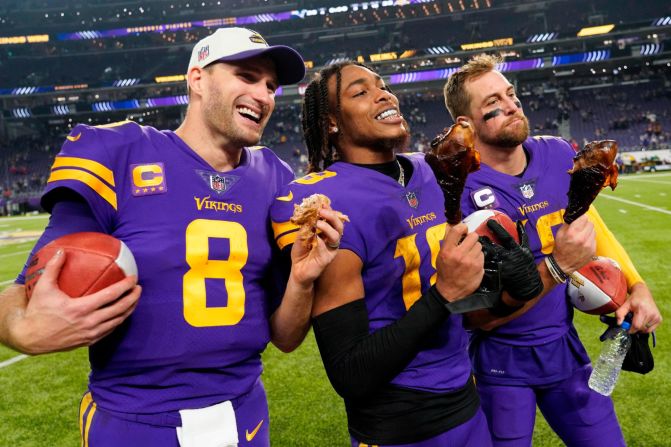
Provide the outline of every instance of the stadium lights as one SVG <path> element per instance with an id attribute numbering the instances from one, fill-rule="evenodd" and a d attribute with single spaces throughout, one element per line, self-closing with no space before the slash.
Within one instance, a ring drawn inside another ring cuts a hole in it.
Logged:
<path id="1" fill-rule="evenodd" d="M 603 25 L 591 27 L 586 27 L 581 29 L 577 34 L 578 37 L 595 36 L 593 35 L 605 34 L 613 30 L 615 26 L 614 24 L 609 24 L 607 25 Z"/>
<path id="2" fill-rule="evenodd" d="M 0 37 L 0 45 L 15 44 L 37 43 L 48 42 L 49 40 L 49 34 L 40 34 L 38 35 L 12 36 L 4 37 Z"/>
<path id="3" fill-rule="evenodd" d="M 23 108 L 16 108 L 12 110 L 12 115 L 17 118 L 27 118 L 32 116 L 32 113 L 30 109 L 25 107 L 21 107 Z"/>
<path id="4" fill-rule="evenodd" d="M 154 78 L 154 79 L 156 83 L 176 82 L 185 81 L 187 76 L 183 75 L 170 75 L 168 76 L 158 76 Z"/>
<path id="5" fill-rule="evenodd" d="M 513 45 L 513 38 L 509 37 L 507 38 L 503 38 L 480 42 L 475 43 L 463 44 L 461 45 L 461 49 L 465 51 L 503 46 L 508 46 Z"/>
<path id="6" fill-rule="evenodd" d="M 553 40 L 557 38 L 558 37 L 558 33 L 554 32 L 551 32 L 547 33 L 535 34 L 527 38 L 527 42 L 530 43 L 545 42 Z"/>
<path id="7" fill-rule="evenodd" d="M 52 111 L 55 115 L 59 115 L 61 116 L 70 114 L 70 107 L 67 105 L 57 105 L 52 107 Z"/>
<path id="8" fill-rule="evenodd" d="M 664 26 L 671 25 L 671 16 L 665 16 L 667 17 L 662 17 L 653 21 L 652 25 L 655 26 Z"/>
<path id="9" fill-rule="evenodd" d="M 640 50 L 640 55 L 643 56 L 648 56 L 658 54 L 662 52 L 663 50 L 663 45 L 661 44 L 657 44 L 653 43 L 651 44 L 647 44 L 641 45 Z"/>
<path id="10" fill-rule="evenodd" d="M 85 89 L 89 87 L 89 85 L 84 83 L 82 84 L 58 85 L 54 86 L 54 91 L 70 90 L 75 89 Z"/>
<path id="11" fill-rule="evenodd" d="M 441 54 L 445 54 L 450 53 L 454 51 L 450 46 L 437 46 L 435 47 L 431 47 L 426 49 L 426 51 L 430 54 L 436 55 Z"/>
<path id="12" fill-rule="evenodd" d="M 387 53 L 383 53 L 371 54 L 369 56 L 371 62 L 375 62 L 398 59 L 398 55 L 394 52 L 385 52 Z"/>
<path id="13" fill-rule="evenodd" d="M 324 7 L 316 9 L 300 9 L 274 13 L 260 14 L 248 16 L 230 17 L 179 23 L 165 24 L 102 30 L 89 30 L 70 33 L 61 33 L 56 35 L 56 40 L 83 40 L 99 38 L 113 38 L 142 33 L 173 31 L 178 29 L 187 30 L 198 28 L 208 28 L 228 26 L 247 26 L 259 23 L 276 22 L 297 19 L 303 19 L 319 15 L 325 16 L 329 14 L 346 13 L 353 11 L 384 8 L 389 7 L 400 7 L 413 4 L 435 4 L 438 0 L 379 0 L 367 2 L 353 3 L 349 5 L 335 6 L 328 8 Z M 174 10 L 174 4 L 169 7 Z M 102 17 L 97 19 L 102 22 Z"/>
<path id="14" fill-rule="evenodd" d="M 122 79 L 114 81 L 112 85 L 115 87 L 127 87 L 136 85 L 140 83 L 140 79 L 138 78 L 131 78 L 127 79 Z"/>
<path id="15" fill-rule="evenodd" d="M 28 95 L 33 93 L 37 91 L 38 87 L 19 87 L 12 90 L 12 94 L 15 95 Z"/>

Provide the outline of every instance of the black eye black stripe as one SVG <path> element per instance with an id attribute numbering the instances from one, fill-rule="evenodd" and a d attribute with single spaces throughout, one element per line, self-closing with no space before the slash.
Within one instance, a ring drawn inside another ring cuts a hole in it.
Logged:
<path id="1" fill-rule="evenodd" d="M 497 116 L 503 112 L 502 109 L 498 108 L 497 108 L 483 115 L 483 120 L 486 121 L 491 119 Z"/>

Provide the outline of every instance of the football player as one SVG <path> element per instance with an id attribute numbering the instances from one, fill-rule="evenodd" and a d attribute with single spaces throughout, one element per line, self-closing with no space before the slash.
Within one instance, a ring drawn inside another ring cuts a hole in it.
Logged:
<path id="1" fill-rule="evenodd" d="M 167 446 L 198 447 L 240 445 L 267 446 L 269 442 L 268 408 L 261 379 L 261 353 L 270 339 L 283 351 L 291 351 L 300 343 L 308 330 L 313 291 L 312 282 L 337 252 L 331 247 L 338 243 L 343 226 L 330 209 L 322 210 L 318 228 L 322 236 L 311 251 L 297 243 L 291 255 L 293 263 L 284 294 L 268 286 L 277 258 L 269 222 L 269 209 L 281 186 L 294 179 L 290 168 L 267 147 L 255 147 L 274 108 L 277 87 L 301 81 L 306 71 L 300 54 L 286 46 L 269 46 L 260 34 L 244 28 L 222 28 L 194 45 L 188 69 L 189 104 L 184 121 L 176 131 L 161 131 L 129 122 L 93 127 L 79 124 L 71 132 L 55 160 L 41 204 L 52 214 L 49 225 L 33 251 L 60 235 L 81 231 L 105 232 L 124 241 L 138 262 L 139 278 L 128 278 L 93 295 L 73 300 L 57 289 L 56 277 L 67 257 L 60 253 L 52 259 L 27 303 L 22 277 L 0 298 L 0 340 L 17 350 L 33 354 L 90 345 L 90 386 L 80 405 L 80 423 L 83 446 Z"/>
<path id="2" fill-rule="evenodd" d="M 483 251 L 475 233 L 468 234 L 464 223 L 450 228 L 445 221 L 443 194 L 423 154 L 394 155 L 408 144 L 409 128 L 399 109 L 399 101 L 376 72 L 355 62 L 343 62 L 323 69 L 306 88 L 302 114 L 303 129 L 308 149 L 311 173 L 287 185 L 270 210 L 277 244 L 284 249 L 296 240 L 297 228 L 289 222 L 294 204 L 317 192 L 330 197 L 333 207 L 350 217 L 336 257 L 316 282 L 312 325 L 328 377 L 345 402 L 352 445 L 394 445 L 415 446 L 452 445 L 480 447 L 490 445 L 489 435 L 476 393 L 467 354 L 467 335 L 462 324 L 462 313 L 473 308 L 473 294 L 483 278 Z M 536 272 L 531 255 L 530 266 Z"/>
<path id="3" fill-rule="evenodd" d="M 446 107 L 455 122 L 467 122 L 475 129 L 475 148 L 481 153 L 482 168 L 468 177 L 462 200 L 464 215 L 479 209 L 496 209 L 523 223 L 545 285 L 543 299 L 534 298 L 518 312 L 489 324 L 490 331 L 474 331 L 469 349 L 478 387 L 495 446 L 531 446 L 537 404 L 552 428 L 567 445 L 591 447 L 625 445 L 611 400 L 589 389 L 587 383 L 592 369 L 586 352 L 572 323 L 573 310 L 565 295 L 566 285 L 555 280 L 544 261 L 549 256 L 563 275 L 568 275 L 590 261 L 594 253 L 614 258 L 625 268 L 630 290 L 629 300 L 616 312 L 620 324 L 629 310 L 634 312 L 633 331 L 651 332 L 660 324 L 661 316 L 647 287 L 620 246 L 593 209 L 569 225 L 564 224 L 562 218 L 565 206 L 574 151 L 567 141 L 554 137 L 529 137 L 529 125 L 514 87 L 497 69 L 495 58 L 483 55 L 474 58 L 448 79 L 444 89 Z"/>

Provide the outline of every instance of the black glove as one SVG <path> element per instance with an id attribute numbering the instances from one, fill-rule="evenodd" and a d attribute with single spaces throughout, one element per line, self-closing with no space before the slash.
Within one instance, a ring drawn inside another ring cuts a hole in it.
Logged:
<path id="1" fill-rule="evenodd" d="M 646 333 L 636 333 L 631 335 L 631 346 L 626 355 L 622 367 L 623 370 L 642 374 L 646 374 L 654 369 L 654 359 L 649 346 L 649 338 L 650 334 Z M 600 341 L 604 341 L 611 336 L 610 333 L 618 327 L 616 318 L 604 315 L 600 315 L 600 321 L 608 325 L 608 327 L 600 337 Z M 625 318 L 625 321 L 632 321 L 633 313 L 629 312 Z M 656 346 L 656 341 L 654 331 L 653 334 L 653 347 Z"/>
<path id="2" fill-rule="evenodd" d="M 517 244 L 511 235 L 497 222 L 489 219 L 487 226 L 497 237 L 503 245 L 493 244 L 488 238 L 482 238 L 484 255 L 500 263 L 500 274 L 503 287 L 516 301 L 528 301 L 539 295 L 543 289 L 543 284 L 532 253 L 529 248 L 528 238 L 521 222 L 517 221 L 517 228 L 520 244 Z"/>

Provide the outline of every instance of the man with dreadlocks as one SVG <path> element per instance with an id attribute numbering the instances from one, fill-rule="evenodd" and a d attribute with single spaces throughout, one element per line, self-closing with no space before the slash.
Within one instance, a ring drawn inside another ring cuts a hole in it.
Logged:
<path id="1" fill-rule="evenodd" d="M 467 234 L 466 225 L 446 226 L 442 193 L 433 174 L 421 155 L 394 155 L 407 146 L 409 127 L 401 115 L 397 98 L 374 71 L 354 62 L 343 62 L 323 69 L 306 88 L 303 110 L 303 130 L 309 153 L 310 174 L 287 185 L 270 210 L 278 247 L 285 249 L 296 240 L 297 228 L 289 222 L 294 204 L 317 192 L 330 197 L 333 207 L 347 214 L 350 220 L 335 259 L 325 270 L 315 285 L 313 326 L 325 369 L 335 390 L 344 398 L 352 446 L 364 444 L 417 446 L 450 445 L 487 447 L 491 442 L 475 388 L 466 349 L 468 340 L 460 314 L 473 301 L 469 296 L 479 287 L 484 275 L 484 255 L 476 234 Z"/>
<path id="2" fill-rule="evenodd" d="M 0 342 L 30 355 L 90 345 L 91 372 L 88 391 L 82 399 L 79 416 L 82 445 L 101 447 L 173 447 L 270 446 L 267 399 L 261 379 L 261 353 L 270 341 L 287 353 L 298 346 L 309 329 L 314 280 L 337 252 L 331 246 L 339 240 L 343 225 L 330 209 L 319 210 L 324 219 L 317 224 L 321 236 L 310 250 L 298 244 L 288 257 L 286 279 L 272 288 L 270 278 L 281 260 L 274 249 L 268 221 L 269 208 L 281 186 L 293 179 L 293 172 L 269 148 L 257 146 L 275 105 L 275 93 L 279 86 L 299 82 L 306 73 L 302 57 L 289 46 L 270 46 L 260 34 L 247 28 L 220 28 L 194 45 L 187 71 L 189 103 L 183 123 L 176 131 L 162 131 L 128 121 L 97 127 L 78 125 L 72 131 L 55 161 L 42 203 L 51 213 L 49 225 L 33 251 L 62 235 L 84 231 L 103 232 L 126 242 L 138 263 L 139 279 L 133 276 L 94 294 L 73 300 L 59 289 L 56 281 L 68 254 L 59 251 L 48 264 L 29 301 L 26 297 L 25 268 L 15 284 L 0 294 Z"/>

